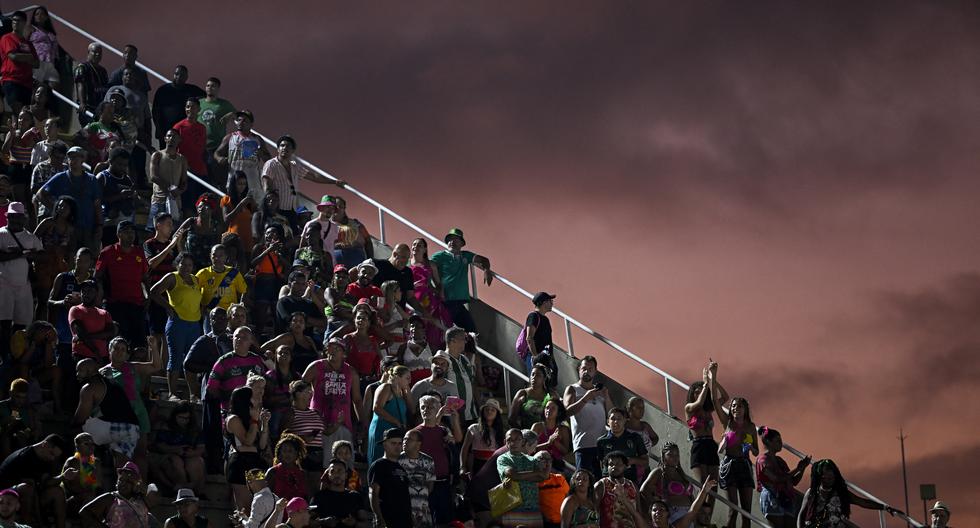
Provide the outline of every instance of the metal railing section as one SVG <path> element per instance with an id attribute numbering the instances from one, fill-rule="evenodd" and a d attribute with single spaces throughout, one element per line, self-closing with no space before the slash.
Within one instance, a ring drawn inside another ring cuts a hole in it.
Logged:
<path id="1" fill-rule="evenodd" d="M 671 393 L 671 383 L 686 391 L 689 385 L 610 339 L 561 310 L 555 309 L 551 312 L 563 319 L 568 354 L 574 358 L 575 354 L 572 333 L 572 326 L 584 332 L 600 343 L 616 351 L 664 379 L 666 414 L 675 419 Z M 442 248 L 448 248 L 444 241 L 373 198 L 345 182 L 342 188 L 379 210 L 379 239 L 383 244 L 387 244 L 385 220 L 387 215 Z M 122 51 L 51 11 L 49 15 L 60 23 L 121 57 Z M 477 347 L 479 353 L 518 378 L 527 381 L 527 376 L 499 359 L 484 349 Z M 532 298 L 533 294 L 516 283 L 494 271 L 494 278 L 515 292 L 528 299 Z M 294 156 L 297 162 L 309 170 L 334 181 L 341 180 L 302 157 Z M 715 497 L 761 526 L 768 527 L 768 523 L 732 504 L 726 498 L 712 492 Z M 136 65 L 143 69 L 146 73 L 165 83 L 171 80 L 141 62 L 137 61 Z M 848 481 L 849 488 L 857 494 L 886 505 L 887 503 Z M 221 196 L 226 193 L 188 171 L 189 177 Z M 905 513 L 896 515 L 915 528 L 926 527 Z M 478 282 L 475 269 L 471 269 L 471 282 L 473 298 L 478 298 L 477 289 Z M 807 455 L 788 444 L 783 444 L 785 450 L 802 459 Z M 276 147 L 276 142 L 256 130 L 251 130 L 269 146 Z M 54 92 L 57 97 L 77 109 L 78 104 L 58 92 Z M 511 396 L 509 376 L 505 375 L 504 379 L 506 396 L 509 400 Z M 879 514 L 881 528 L 886 527 L 884 511 Z M 299 193 L 311 203 L 317 203 L 311 196 Z M 153 152 L 149 147 L 141 145 L 149 153 Z"/>

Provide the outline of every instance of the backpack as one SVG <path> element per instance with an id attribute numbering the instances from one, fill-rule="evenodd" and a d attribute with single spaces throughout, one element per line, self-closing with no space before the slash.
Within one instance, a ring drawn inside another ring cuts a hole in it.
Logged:
<path id="1" fill-rule="evenodd" d="M 528 362 L 529 358 L 529 348 L 527 344 L 527 325 L 525 325 L 519 334 L 515 343 L 515 349 L 518 356 L 522 362 Z"/>

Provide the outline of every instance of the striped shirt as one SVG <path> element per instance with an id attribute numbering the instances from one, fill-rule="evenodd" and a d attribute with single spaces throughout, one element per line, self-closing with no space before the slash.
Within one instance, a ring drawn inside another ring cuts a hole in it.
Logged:
<path id="1" fill-rule="evenodd" d="M 250 352 L 244 356 L 239 356 L 234 352 L 230 352 L 219 358 L 212 369 L 207 384 L 208 391 L 216 391 L 220 396 L 221 406 L 223 410 L 228 408 L 231 393 L 234 389 L 244 386 L 249 371 L 261 375 L 265 372 L 266 367 L 260 355 Z"/>
<path id="2" fill-rule="evenodd" d="M 323 431 L 324 427 L 324 423 L 323 419 L 317 411 L 310 409 L 293 409 L 293 418 L 289 427 L 283 431 L 292 433 L 304 438 L 315 431 Z M 305 442 L 307 447 L 322 447 L 322 435 L 317 434 L 313 439 Z"/>
<path id="3" fill-rule="evenodd" d="M 298 197 L 296 188 L 302 169 L 295 161 L 290 160 L 288 170 L 277 157 L 269 160 L 264 164 L 262 171 L 263 185 L 266 192 L 273 190 L 277 191 L 280 199 L 279 210 L 295 211 L 298 204 Z"/>

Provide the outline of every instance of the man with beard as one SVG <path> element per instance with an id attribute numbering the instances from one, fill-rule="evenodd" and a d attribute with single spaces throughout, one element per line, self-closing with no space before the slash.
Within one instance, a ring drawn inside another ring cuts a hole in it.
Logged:
<path id="1" fill-rule="evenodd" d="M 128 462 L 117 470 L 116 491 L 104 493 L 83 507 L 79 513 L 83 526 L 89 526 L 93 527 L 106 526 L 110 528 L 129 528 L 149 526 L 149 510 L 144 500 L 147 489 L 141 478 L 139 468 L 133 462 Z"/>
<path id="2" fill-rule="evenodd" d="M 624 453 L 613 451 L 606 456 L 604 465 L 608 476 L 601 479 L 594 486 L 596 502 L 599 506 L 600 526 L 614 526 L 622 528 L 629 528 L 646 526 L 643 516 L 639 511 L 637 503 L 638 491 L 636 486 L 632 481 L 625 477 L 625 471 L 628 464 L 628 457 Z"/>
<path id="3" fill-rule="evenodd" d="M 399 463 L 406 472 L 409 482 L 409 487 L 411 502 L 411 514 L 415 528 L 427 528 L 431 527 L 432 514 L 429 505 L 429 496 L 432 491 L 436 478 L 433 458 L 421 451 L 422 443 L 422 434 L 415 429 L 407 431 L 403 438 L 403 451 L 399 458 Z"/>
<path id="4" fill-rule="evenodd" d="M 358 419 L 363 404 L 360 388 L 360 378 L 356 371 L 344 360 L 347 351 L 345 342 L 337 337 L 329 340 L 325 354 L 325 358 L 314 361 L 306 368 L 302 379 L 313 386 L 313 395 L 310 408 L 317 411 L 324 420 L 325 428 L 322 432 L 324 446 L 332 446 L 335 441 L 342 440 L 352 441 L 354 429 L 350 410 L 352 405 Z M 331 451 L 324 449 L 325 455 Z"/>
<path id="5" fill-rule="evenodd" d="M 183 65 L 176 65 L 171 82 L 160 86 L 154 94 L 151 113 L 159 144 L 163 146 L 163 137 L 166 131 L 172 128 L 184 117 L 185 103 L 191 98 L 199 98 L 204 96 L 205 92 L 198 86 L 187 82 L 189 76 L 187 67 Z"/>
<path id="6" fill-rule="evenodd" d="M 255 344 L 255 339 L 251 329 L 245 325 L 236 329 L 232 337 L 233 351 L 221 356 L 215 364 L 208 377 L 207 390 L 207 396 L 218 399 L 222 409 L 227 409 L 232 391 L 237 388 L 244 386 L 249 372 L 261 375 L 265 372 L 266 368 L 262 357 L 252 352 L 251 347 Z"/>
<path id="7" fill-rule="evenodd" d="M 77 65 L 74 71 L 74 80 L 76 91 L 76 100 L 78 104 L 78 116 L 80 124 L 85 127 L 93 118 L 86 115 L 86 111 L 97 117 L 96 105 L 104 99 L 108 80 L 108 71 L 100 64 L 103 54 L 103 48 L 100 44 L 93 42 L 87 47 L 87 60 Z"/>
<path id="8" fill-rule="evenodd" d="M 472 361 L 463 353 L 467 344 L 467 331 L 460 327 L 454 326 L 447 330 L 445 335 L 446 351 L 450 357 L 448 373 L 448 378 L 455 383 L 460 398 L 464 400 L 465 405 L 461 410 L 463 419 L 467 424 L 475 422 L 478 418 L 476 395 L 476 369 Z"/>
<path id="9" fill-rule="evenodd" d="M 119 325 L 119 332 L 133 348 L 145 348 L 147 333 L 144 286 L 149 270 L 147 260 L 143 251 L 134 245 L 136 240 L 135 224 L 131 221 L 125 220 L 118 224 L 116 232 L 119 242 L 105 248 L 101 251 L 96 264 L 96 280 L 101 281 L 106 290 L 106 308 Z"/>
<path id="10" fill-rule="evenodd" d="M 95 359 L 88 358 L 80 361 L 76 367 L 77 379 L 82 388 L 79 395 L 79 402 L 72 420 L 72 425 L 90 434 L 96 445 L 108 445 L 115 462 L 113 466 L 117 467 L 132 459 L 140 436 L 139 421 L 122 388 L 116 384 L 106 382 L 99 372 L 99 364 Z"/>
<path id="11" fill-rule="evenodd" d="M 567 387 L 563 399 L 567 414 L 571 417 L 571 426 L 576 463 L 576 469 L 587 469 L 594 475 L 601 475 L 597 444 L 598 438 L 605 434 L 606 417 L 612 406 L 608 391 L 605 387 L 595 384 L 597 369 L 597 359 L 592 356 L 584 356 L 579 365 L 579 381 Z"/>
<path id="12" fill-rule="evenodd" d="M 419 405 L 422 423 L 412 430 L 419 432 L 421 437 L 421 451 L 430 456 L 434 463 L 435 482 L 429 496 L 432 510 L 437 525 L 446 525 L 454 519 L 454 508 L 450 454 L 453 452 L 453 446 L 458 436 L 440 424 L 441 417 L 450 416 L 454 431 L 458 433 L 459 416 L 456 411 L 442 404 L 437 396 L 425 395 L 420 398 Z"/>
<path id="13" fill-rule="evenodd" d="M 422 396 L 430 392 L 435 391 L 442 395 L 444 401 L 450 396 L 459 397 L 458 389 L 455 383 L 448 379 L 448 374 L 451 358 L 446 352 L 440 351 L 433 356 L 431 364 L 431 375 L 427 378 L 420 380 L 412 386 L 411 392 L 412 398 L 416 402 L 420 400 Z"/>

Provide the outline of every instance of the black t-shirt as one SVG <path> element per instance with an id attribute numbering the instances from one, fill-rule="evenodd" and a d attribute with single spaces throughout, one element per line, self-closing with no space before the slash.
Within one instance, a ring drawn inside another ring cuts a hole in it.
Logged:
<path id="1" fill-rule="evenodd" d="M 408 528 L 412 527 L 411 516 L 407 514 L 411 509 L 408 477 L 406 472 L 397 461 L 392 461 L 385 458 L 381 458 L 374 462 L 368 470 L 368 483 L 370 487 L 376 484 L 380 487 L 380 509 L 386 525 L 392 528 Z"/>
<path id="2" fill-rule="evenodd" d="M 304 298 L 295 298 L 288 296 L 279 299 L 276 308 L 275 332 L 280 333 L 288 331 L 289 322 L 294 312 L 301 312 L 306 314 L 307 318 L 314 317 L 323 317 L 322 313 L 318 310 L 313 302 Z M 309 320 L 307 322 L 307 334 L 312 336 L 312 326 Z"/>
<path id="3" fill-rule="evenodd" d="M 373 284 L 380 287 L 385 282 L 391 280 L 397 281 L 402 292 L 402 299 L 399 304 L 403 307 L 406 305 L 408 292 L 414 290 L 414 281 L 411 269 L 407 266 L 401 270 L 397 270 L 391 262 L 385 259 L 379 260 L 375 259 L 374 264 L 378 267 L 378 272 L 373 279 Z"/>
<path id="4" fill-rule="evenodd" d="M 525 326 L 535 326 L 534 341 L 536 354 L 542 352 L 545 348 L 553 346 L 552 335 L 552 329 L 550 321 L 547 317 L 542 315 L 536 311 L 531 311 L 527 317 Z"/>
<path id="5" fill-rule="evenodd" d="M 363 509 L 363 500 L 361 494 L 351 490 L 346 490 L 338 492 L 325 489 L 319 491 L 312 497 L 311 508 L 315 508 L 313 517 L 317 519 L 324 519 L 330 517 L 335 517 L 339 519 L 344 519 L 348 517 L 352 517 L 357 518 L 357 512 Z"/>
<path id="6" fill-rule="evenodd" d="M 42 460 L 35 452 L 32 445 L 13 451 L 0 465 L 0 486 L 7 488 L 29 479 L 40 481 L 50 470 L 51 464 Z"/>

